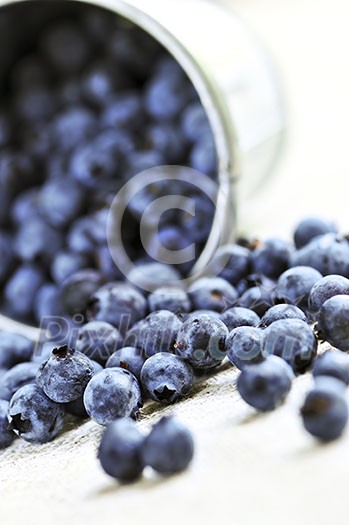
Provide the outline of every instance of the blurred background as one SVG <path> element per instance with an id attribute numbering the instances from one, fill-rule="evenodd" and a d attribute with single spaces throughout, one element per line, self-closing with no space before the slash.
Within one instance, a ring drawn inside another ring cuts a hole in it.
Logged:
<path id="1" fill-rule="evenodd" d="M 263 236 L 278 235 L 289 235 L 296 221 L 305 215 L 314 214 L 336 219 L 345 232 L 348 228 L 349 159 L 348 154 L 349 96 L 349 33 L 348 28 L 349 4 L 347 0 L 229 0 L 235 11 L 259 36 L 271 55 L 281 79 L 287 112 L 287 135 L 282 154 L 272 175 L 266 181 L 264 187 L 256 192 L 252 198 L 240 205 L 240 229 L 251 234 Z"/>

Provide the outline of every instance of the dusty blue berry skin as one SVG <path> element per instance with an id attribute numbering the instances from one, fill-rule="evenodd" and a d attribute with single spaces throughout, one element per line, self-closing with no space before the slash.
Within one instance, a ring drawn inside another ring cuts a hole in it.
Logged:
<path id="1" fill-rule="evenodd" d="M 159 422 L 154 425 L 150 433 L 145 440 L 142 449 L 142 453 L 144 464 L 150 466 L 157 472 L 163 475 L 170 475 L 185 470 L 193 459 L 194 453 L 194 441 L 191 433 L 188 428 L 171 417 L 162 417 Z"/>
<path id="2" fill-rule="evenodd" d="M 46 317 L 63 316 L 64 313 L 63 308 L 61 301 L 60 292 L 59 288 L 55 285 L 51 283 L 45 283 L 38 291 L 36 295 L 34 304 L 33 309 L 37 323 L 40 325 L 44 322 L 44 318 Z"/>
<path id="3" fill-rule="evenodd" d="M 142 350 L 134 347 L 123 347 L 115 352 L 111 355 L 106 363 L 106 368 L 120 367 L 130 371 L 139 381 L 141 371 L 146 359 Z"/>
<path id="4" fill-rule="evenodd" d="M 280 358 L 276 356 L 268 356 L 264 361 L 258 364 L 254 364 L 244 368 L 238 378 L 237 383 L 237 388 L 239 393 L 246 403 L 260 411 L 271 411 L 278 407 L 286 398 L 291 388 L 293 376 L 292 368 Z"/>
<path id="5" fill-rule="evenodd" d="M 337 295 L 325 301 L 320 310 L 318 324 L 319 335 L 335 347 L 341 350 L 345 351 L 349 350 L 349 296 L 345 295 Z"/>
<path id="6" fill-rule="evenodd" d="M 165 310 L 159 310 L 150 314 L 135 325 L 128 331 L 125 337 L 125 344 L 136 347 L 144 351 L 145 356 L 149 357 L 159 352 L 173 352 L 177 334 L 182 325 L 181 320 L 172 312 Z"/>
<path id="7" fill-rule="evenodd" d="M 346 427 L 348 420 L 348 405 L 343 388 L 343 382 L 333 377 L 318 377 L 314 386 L 308 393 L 303 404 L 300 411 L 305 429 L 313 436 L 321 441 L 331 441 L 340 437 Z"/>
<path id="8" fill-rule="evenodd" d="M 260 320 L 259 316 L 256 313 L 249 309 L 241 307 L 233 307 L 226 310 L 220 315 L 220 319 L 224 322 L 228 329 L 230 331 L 240 326 L 256 326 L 259 324 Z"/>
<path id="9" fill-rule="evenodd" d="M 15 439 L 15 435 L 13 431 L 9 427 L 9 422 L 7 417 L 9 405 L 8 401 L 0 399 L 0 449 L 4 449 L 10 446 Z"/>
<path id="10" fill-rule="evenodd" d="M 91 321 L 82 327 L 79 331 L 75 349 L 84 354 L 91 359 L 103 364 L 105 363 L 112 354 L 122 347 L 123 342 L 123 338 L 118 330 L 111 324 L 101 321 Z"/>
<path id="11" fill-rule="evenodd" d="M 290 266 L 309 266 L 315 268 L 323 275 L 338 274 L 349 278 L 349 243 L 347 239 L 339 234 L 329 233 L 315 238 L 308 244 L 301 249 L 292 254 L 290 262 Z"/>
<path id="12" fill-rule="evenodd" d="M 168 287 L 164 286 L 157 289 L 148 296 L 148 304 L 150 312 L 153 312 L 159 310 L 167 310 L 177 314 L 178 313 L 186 313 L 190 311 L 191 307 L 191 302 L 186 292 L 180 288 L 174 287 Z"/>
<path id="13" fill-rule="evenodd" d="M 295 373 L 303 373 L 308 369 L 316 355 L 317 351 L 317 340 L 311 327 L 301 320 L 297 319 L 283 319 L 274 322 L 264 330 L 263 355 L 275 355 L 281 357 L 290 364 Z"/>
<path id="14" fill-rule="evenodd" d="M 337 228 L 335 224 L 329 221 L 320 218 L 314 217 L 310 217 L 302 220 L 297 226 L 294 233 L 294 240 L 297 250 L 308 244 L 313 238 L 329 233 L 337 233 Z"/>
<path id="15" fill-rule="evenodd" d="M 315 361 L 312 369 L 312 373 L 315 378 L 321 376 L 328 376 L 336 378 L 342 381 L 347 385 L 349 385 L 349 357 L 346 353 L 328 350 L 323 354 L 317 357 Z"/>
<path id="16" fill-rule="evenodd" d="M 42 218 L 34 217 L 23 223 L 19 229 L 18 229 L 14 239 L 14 250 L 16 255 L 23 261 L 29 263 L 39 261 L 50 262 L 63 245 L 63 238 L 60 232 L 59 232 L 46 223 Z"/>
<path id="17" fill-rule="evenodd" d="M 251 254 L 252 271 L 256 273 L 260 273 L 271 278 L 278 278 L 288 267 L 291 254 L 293 249 L 290 243 L 281 239 L 276 238 L 272 238 L 265 241 L 262 246 L 255 249 Z"/>
<path id="18" fill-rule="evenodd" d="M 87 318 L 91 320 L 107 322 L 116 327 L 123 333 L 130 327 L 145 316 L 147 309 L 147 304 L 146 300 L 142 294 L 129 284 L 118 282 L 108 284 L 97 290 L 91 295 L 87 312 Z"/>
<path id="19" fill-rule="evenodd" d="M 246 366 L 260 362 L 264 360 L 263 351 L 263 346 L 264 332 L 259 328 L 247 326 L 242 326 L 234 329 L 230 332 L 226 340 L 227 357 L 231 363 L 241 370 Z"/>
<path id="20" fill-rule="evenodd" d="M 153 262 L 139 264 L 129 272 L 127 278 L 131 283 L 139 288 L 142 292 L 146 294 L 150 291 L 153 291 L 160 286 L 174 285 L 178 286 L 178 281 L 182 280 L 181 274 L 174 268 L 165 264 Z"/>
<path id="21" fill-rule="evenodd" d="M 23 386 L 27 384 L 35 383 L 36 379 L 36 375 L 38 370 L 39 364 L 30 362 L 25 363 L 21 363 L 16 365 L 6 372 L 0 379 L 0 399 L 9 401 L 17 390 Z"/>
<path id="22" fill-rule="evenodd" d="M 225 309 L 233 306 L 238 298 L 238 295 L 234 287 L 224 279 L 218 277 L 212 278 L 203 277 L 194 282 L 188 289 L 188 294 L 195 309 L 206 309 L 221 312 Z"/>
<path id="23" fill-rule="evenodd" d="M 32 312 L 35 300 L 35 296 L 44 281 L 44 276 L 41 270 L 37 267 L 33 265 L 21 265 L 14 273 L 7 282 L 4 289 L 4 296 L 6 300 L 9 312 L 13 316 L 20 319 L 31 317 Z"/>
<path id="24" fill-rule="evenodd" d="M 78 254 L 73 252 L 65 251 L 59 251 L 56 255 L 52 262 L 51 267 L 51 274 L 54 281 L 59 284 L 63 282 L 66 278 L 80 270 L 88 266 L 88 258 L 82 254 Z"/>
<path id="25" fill-rule="evenodd" d="M 157 353 L 148 359 L 144 364 L 141 371 L 141 384 L 150 398 L 158 402 L 168 404 L 173 403 L 188 392 L 193 382 L 193 372 L 191 366 L 178 356 L 167 353 Z"/>
<path id="26" fill-rule="evenodd" d="M 226 355 L 226 351 L 225 342 L 229 332 L 224 323 L 219 319 L 207 314 L 202 314 L 199 313 L 195 316 L 191 316 L 184 322 L 177 335 L 175 346 L 176 354 L 185 360 L 193 367 L 199 369 L 209 369 L 220 364 Z"/>
<path id="27" fill-rule="evenodd" d="M 65 411 L 70 414 L 80 418 L 87 418 L 88 416 L 85 407 L 83 399 L 83 393 L 80 397 L 73 401 L 64 404 Z M 96 361 L 90 360 L 94 370 L 93 375 L 95 375 L 103 370 L 103 366 Z"/>
<path id="28" fill-rule="evenodd" d="M 54 140 L 61 150 L 66 151 L 70 151 L 84 142 L 91 137 L 94 132 L 96 125 L 96 120 L 92 112 L 84 106 L 78 105 L 69 107 L 58 114 L 52 124 Z M 72 202 L 76 202 L 74 198 Z"/>
<path id="29" fill-rule="evenodd" d="M 125 483 L 135 481 L 142 474 L 144 467 L 142 452 L 142 448 L 144 441 L 144 437 L 137 427 L 134 421 L 128 418 L 114 420 L 106 429 L 99 446 L 98 453 L 98 458 L 104 471 L 109 475 L 121 482 Z"/>
<path id="30" fill-rule="evenodd" d="M 314 313 L 317 314 L 322 306 L 326 300 L 336 295 L 349 295 L 349 280 L 345 277 L 338 275 L 328 275 L 319 280 L 312 288 L 309 295 L 309 310 Z"/>
<path id="31" fill-rule="evenodd" d="M 36 377 L 37 383 L 43 390 L 46 395 L 52 400 L 58 403 L 66 403 L 79 398 L 83 392 L 94 373 L 94 368 L 89 358 L 80 352 L 65 346 L 53 349 L 51 356 L 47 361 L 41 364 Z"/>
<path id="32" fill-rule="evenodd" d="M 8 332 L 0 332 L 0 368 L 5 369 L 10 369 L 16 364 L 28 361 L 31 359 L 34 349 L 34 342 L 25 336 L 19 334 Z"/>
<path id="33" fill-rule="evenodd" d="M 227 245 L 218 249 L 217 252 L 209 266 L 208 270 L 210 275 L 217 275 L 223 278 L 232 284 L 235 285 L 243 278 L 247 276 L 250 272 L 250 266 L 251 268 L 250 260 L 251 256 L 249 250 L 239 245 Z"/>
<path id="34" fill-rule="evenodd" d="M 262 317 L 266 311 L 270 309 L 273 304 L 273 289 L 263 285 L 259 285 L 246 289 L 237 302 L 238 307 L 248 308 L 255 312 L 258 316 Z"/>
<path id="35" fill-rule="evenodd" d="M 64 419 L 64 409 L 62 405 L 54 402 L 48 398 L 40 387 L 35 384 L 29 384 L 19 389 L 11 399 L 9 407 L 8 417 L 10 426 L 17 435 L 27 441 L 35 443 L 44 443 L 50 441 L 55 438 L 63 427 Z"/>
<path id="36" fill-rule="evenodd" d="M 84 393 L 84 405 L 89 416 L 100 425 L 107 425 L 117 418 L 128 417 L 136 417 L 142 402 L 140 388 L 136 377 L 127 370 L 120 368 L 108 368 L 95 375 L 88 384 Z"/>
<path id="37" fill-rule="evenodd" d="M 61 299 L 64 310 L 66 314 L 73 316 L 76 314 L 80 314 L 85 312 L 89 302 L 91 295 L 99 289 L 102 283 L 102 278 L 99 272 L 91 269 L 84 269 L 72 274 L 64 280 L 60 287 L 61 293 Z"/>
<path id="38" fill-rule="evenodd" d="M 274 322 L 279 320 L 286 319 L 299 319 L 304 322 L 308 322 L 308 319 L 305 313 L 299 308 L 293 305 L 287 304 L 279 304 L 273 306 L 268 310 L 266 312 L 261 319 L 259 326 L 265 328 Z"/>
<path id="39" fill-rule="evenodd" d="M 322 277 L 321 273 L 317 270 L 308 266 L 296 266 L 287 270 L 279 277 L 276 288 L 273 294 L 273 298 L 276 304 L 281 303 L 286 303 L 293 304 L 302 308 L 308 308 L 308 298 L 311 290 L 315 283 L 319 281 Z"/>
<path id="40" fill-rule="evenodd" d="M 74 181 L 66 177 L 65 180 L 59 179 L 54 179 L 46 182 L 40 191 L 39 201 L 42 214 L 47 222 L 54 228 L 64 228 L 80 214 L 84 203 L 84 194 L 79 185 Z"/>

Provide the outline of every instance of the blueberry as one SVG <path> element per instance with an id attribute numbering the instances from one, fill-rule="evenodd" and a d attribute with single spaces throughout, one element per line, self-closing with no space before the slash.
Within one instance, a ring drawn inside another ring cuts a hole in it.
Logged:
<path id="1" fill-rule="evenodd" d="M 10 424 L 10 428 L 20 437 L 27 441 L 37 443 L 44 443 L 50 441 L 55 438 L 63 427 L 64 419 L 64 410 L 63 406 L 54 402 L 47 397 L 39 386 L 35 384 L 29 384 L 21 388 L 15 393 L 10 402 L 8 416 Z"/>
<path id="2" fill-rule="evenodd" d="M 35 300 L 35 295 L 43 283 L 44 277 L 41 271 L 35 265 L 23 265 L 17 269 L 7 282 L 4 291 L 4 296 L 6 300 L 8 309 L 13 316 L 23 319 L 28 318 L 31 316 Z"/>
<path id="3" fill-rule="evenodd" d="M 326 300 L 336 295 L 349 295 L 349 279 L 339 275 L 329 275 L 324 277 L 315 283 L 310 292 L 309 297 L 309 310 L 314 313 L 318 313 L 320 309 Z"/>
<path id="4" fill-rule="evenodd" d="M 228 330 L 224 323 L 219 319 L 207 314 L 201 314 L 199 313 L 195 316 L 190 316 L 183 324 L 179 330 L 176 339 L 175 347 L 177 355 L 185 360 L 195 368 L 202 369 L 208 369 L 219 365 L 226 355 L 225 341 L 228 334 Z"/>
<path id="5" fill-rule="evenodd" d="M 200 102 L 196 101 L 191 104 L 187 106 L 183 112 L 181 119 L 181 130 L 186 139 L 191 142 L 196 142 L 204 135 L 210 132 L 210 126 L 205 110 Z"/>
<path id="6" fill-rule="evenodd" d="M 252 288 L 262 288 L 266 290 L 270 291 L 274 289 L 276 285 L 276 281 L 273 280 L 267 277 L 262 274 L 248 274 L 243 278 L 235 285 L 237 290 L 240 295 L 243 295 L 247 291 Z"/>
<path id="7" fill-rule="evenodd" d="M 194 203 L 194 215 L 184 212 L 180 214 L 177 220 L 178 224 L 188 240 L 197 243 L 206 242 L 211 231 L 215 208 L 214 204 L 209 197 L 201 194 L 191 197 L 191 198 Z"/>
<path id="8" fill-rule="evenodd" d="M 120 367 L 130 371 L 139 381 L 140 377 L 141 370 L 146 359 L 144 355 L 143 351 L 135 347 L 131 347 L 127 346 L 120 349 L 113 353 L 108 359 L 106 364 L 106 368 Z"/>
<path id="9" fill-rule="evenodd" d="M 263 355 L 273 354 L 282 358 L 291 365 L 295 373 L 303 373 L 309 366 L 316 355 L 317 349 L 317 341 L 312 328 L 303 321 L 299 319 L 282 319 L 272 323 L 264 331 Z"/>
<path id="10" fill-rule="evenodd" d="M 76 345 L 76 350 L 83 353 L 90 358 L 102 364 L 106 362 L 115 351 L 122 347 L 123 339 L 119 331 L 109 323 L 100 321 L 92 321 L 83 326 L 79 331 L 78 337 Z"/>
<path id="11" fill-rule="evenodd" d="M 287 270 L 279 277 L 276 288 L 273 294 L 274 301 L 278 303 L 288 303 L 293 304 L 302 308 L 307 308 L 308 304 L 308 298 L 311 290 L 315 283 L 319 281 L 322 277 L 319 271 L 313 268 L 306 266 L 297 266 L 288 270 Z"/>
<path id="12" fill-rule="evenodd" d="M 231 307 L 224 311 L 220 316 L 220 318 L 224 323 L 227 327 L 229 331 L 241 326 L 251 326 L 253 327 L 258 325 L 260 321 L 259 316 L 253 311 L 249 309 L 241 307 Z"/>
<path id="13" fill-rule="evenodd" d="M 116 264 L 111 254 L 109 246 L 100 246 L 95 250 L 94 257 L 94 261 L 96 266 L 98 270 L 101 274 L 104 279 L 108 281 L 113 281 L 122 280 L 124 276 L 121 271 Z"/>
<path id="14" fill-rule="evenodd" d="M 15 225 L 18 226 L 40 216 L 39 192 L 39 188 L 31 188 L 19 194 L 17 198 L 13 202 L 11 210 L 11 218 Z"/>
<path id="15" fill-rule="evenodd" d="M 146 299 L 132 286 L 128 284 L 119 282 L 114 282 L 104 286 L 93 293 L 90 298 L 86 317 L 90 320 L 103 321 L 112 324 L 124 332 L 136 322 L 144 317 L 147 307 Z"/>
<path id="16" fill-rule="evenodd" d="M 79 418 L 87 418 L 88 416 L 85 407 L 83 399 L 83 394 L 74 400 L 69 402 L 64 405 L 66 412 L 70 414 Z M 91 364 L 94 370 L 92 375 L 95 375 L 103 370 L 103 366 L 95 361 L 91 360 Z"/>
<path id="17" fill-rule="evenodd" d="M 199 309 L 206 309 L 221 312 L 234 304 L 238 298 L 238 295 L 234 287 L 229 283 L 223 279 L 218 277 L 214 278 L 202 277 L 196 281 L 189 287 L 188 292 L 189 297 L 191 300 L 194 308 Z"/>
<path id="18" fill-rule="evenodd" d="M 84 196 L 79 185 L 75 182 L 69 179 L 61 180 L 53 179 L 45 184 L 41 189 L 39 199 L 41 211 L 42 214 L 52 227 L 63 228 L 69 224 L 78 216 L 82 209 L 84 202 Z"/>
<path id="19" fill-rule="evenodd" d="M 81 102 L 82 94 L 82 88 L 80 78 L 77 76 L 61 77 L 56 93 L 56 96 L 60 104 L 63 108 L 66 106 L 71 106 L 73 110 L 75 106 L 80 106 Z"/>
<path id="20" fill-rule="evenodd" d="M 20 363 L 16 365 L 6 372 L 0 379 L 0 399 L 9 401 L 18 389 L 27 384 L 35 383 L 36 374 L 38 369 L 38 363 L 28 362 Z"/>
<path id="21" fill-rule="evenodd" d="M 129 129 L 141 125 L 143 120 L 143 106 L 141 98 L 137 91 L 131 91 L 118 94 L 115 98 L 108 100 L 106 107 L 101 117 L 102 125 L 106 127 L 117 128 L 123 129 L 124 127 Z"/>
<path id="22" fill-rule="evenodd" d="M 100 187 L 111 179 L 118 178 L 119 162 L 117 156 L 112 151 L 102 147 L 100 143 L 93 141 L 80 146 L 76 149 L 71 158 L 70 167 L 71 176 L 77 181 L 87 188 L 94 189 Z"/>
<path id="23" fill-rule="evenodd" d="M 303 265 L 310 266 L 316 269 L 324 275 L 337 274 L 349 277 L 349 243 L 346 238 L 334 233 L 329 233 L 315 238 L 308 244 L 301 249 L 293 253 L 291 257 L 290 266 L 296 266 Z"/>
<path id="24" fill-rule="evenodd" d="M 9 428 L 9 424 L 7 416 L 9 405 L 8 401 L 0 399 L 0 449 L 6 448 L 10 446 L 15 438 L 14 432 Z"/>
<path id="25" fill-rule="evenodd" d="M 273 290 L 268 287 L 259 285 L 247 289 L 241 296 L 237 302 L 238 307 L 248 308 L 255 312 L 255 313 L 261 317 L 265 314 L 266 311 L 270 309 L 273 304 Z"/>
<path id="26" fill-rule="evenodd" d="M 61 284 L 64 280 L 73 274 L 89 266 L 89 262 L 87 257 L 85 255 L 68 251 L 69 250 L 62 250 L 57 253 L 52 262 L 51 267 L 51 275 L 54 280 L 57 284 Z"/>
<path id="27" fill-rule="evenodd" d="M 56 147 L 65 152 L 69 152 L 76 147 L 80 145 L 93 136 L 96 128 L 96 119 L 92 111 L 83 106 L 75 105 L 58 113 L 52 124 L 53 135 Z"/>
<path id="28" fill-rule="evenodd" d="M 107 214 L 105 208 L 90 215 L 81 217 L 74 222 L 68 234 L 67 242 L 69 250 L 75 253 L 82 254 L 89 257 L 96 249 L 98 247 L 106 244 L 106 234 Z"/>
<path id="29" fill-rule="evenodd" d="M 62 235 L 40 218 L 34 217 L 21 225 L 16 234 L 14 241 L 14 249 L 15 253 L 22 261 L 29 262 L 42 262 L 51 261 L 57 251 L 63 247 L 63 239 Z"/>
<path id="30" fill-rule="evenodd" d="M 171 120 L 181 113 L 181 112 L 189 101 L 190 91 L 184 75 L 180 72 L 177 76 L 165 77 L 167 76 L 156 76 L 152 78 L 146 87 L 145 94 L 145 108 L 147 112 L 153 119 L 161 121 Z"/>
<path id="31" fill-rule="evenodd" d="M 176 285 L 175 286 L 180 285 L 181 277 L 180 273 L 174 268 L 169 265 L 153 262 L 146 263 L 143 263 L 136 266 L 127 274 L 127 279 L 133 284 L 142 290 L 149 291 L 153 291 L 160 286 Z"/>
<path id="32" fill-rule="evenodd" d="M 301 409 L 301 415 L 305 429 L 313 436 L 322 441 L 330 441 L 338 438 L 343 432 L 347 424 L 348 418 L 348 405 L 342 387 L 343 383 L 337 379 L 330 377 L 322 377 L 317 380 L 315 385 L 307 394 Z"/>
<path id="33" fill-rule="evenodd" d="M 328 350 L 316 358 L 312 370 L 313 375 L 315 378 L 319 376 L 327 376 L 334 377 L 342 381 L 347 385 L 349 385 L 349 356 L 342 352 Z"/>
<path id="34" fill-rule="evenodd" d="M 158 122 L 152 123 L 146 129 L 146 146 L 152 151 L 156 151 L 163 155 L 169 164 L 175 163 L 179 164 L 183 158 L 184 163 L 186 149 L 185 148 L 184 140 L 179 131 L 175 123 L 169 123 L 165 122 L 157 123 Z"/>
<path id="35" fill-rule="evenodd" d="M 254 250 L 251 255 L 252 268 L 253 272 L 260 273 L 272 278 L 278 278 L 288 267 L 291 254 L 293 250 L 291 244 L 281 239 L 276 238 L 272 238 L 267 240 L 259 247 Z"/>
<path id="36" fill-rule="evenodd" d="M 165 310 L 161 310 L 151 313 L 134 325 L 126 334 L 125 341 L 128 345 L 134 346 L 144 351 L 148 358 L 158 352 L 168 352 L 172 353 L 174 350 L 174 346 L 177 334 L 182 324 L 179 318 L 172 312 Z"/>
<path id="37" fill-rule="evenodd" d="M 244 367 L 237 380 L 237 389 L 243 400 L 250 405 L 260 411 L 271 411 L 278 407 L 286 398 L 291 389 L 293 376 L 292 370 L 290 366 L 277 356 L 268 356 L 264 361 L 258 364 L 252 364 L 248 367 Z"/>
<path id="38" fill-rule="evenodd" d="M 301 309 L 296 306 L 288 304 L 277 304 L 268 309 L 263 316 L 260 321 L 259 326 L 263 328 L 267 327 L 274 322 L 283 319 L 299 319 L 305 322 L 309 321 L 306 315 Z"/>
<path id="39" fill-rule="evenodd" d="M 84 74 L 81 85 L 82 92 L 87 101 L 99 107 L 104 105 L 106 101 L 114 94 L 120 82 L 117 74 L 118 72 L 111 62 L 107 60 L 97 60 L 96 62 L 92 63 Z"/>
<path id="40" fill-rule="evenodd" d="M 41 163 L 46 161 L 46 158 L 50 156 L 53 150 L 54 144 L 52 133 L 50 126 L 41 122 L 37 123 L 24 123 L 20 130 L 18 139 L 21 145 L 21 148 L 34 160 Z"/>
<path id="41" fill-rule="evenodd" d="M 150 398 L 158 402 L 168 404 L 173 403 L 189 392 L 193 382 L 193 372 L 190 366 L 184 360 L 177 356 L 166 352 L 160 352 L 147 359 L 142 368 L 141 373 L 141 384 Z"/>
<path id="42" fill-rule="evenodd" d="M 69 315 L 81 314 L 85 312 L 87 307 L 90 296 L 101 286 L 102 282 L 101 275 L 97 271 L 90 269 L 84 269 L 72 274 L 64 280 L 61 286 L 61 298 L 64 310 Z"/>
<path id="43" fill-rule="evenodd" d="M 62 73 L 79 73 L 88 61 L 90 57 L 89 43 L 81 29 L 77 25 L 70 22 L 60 21 L 46 29 L 41 38 L 41 48 L 43 53 L 46 57 L 50 66 Z"/>
<path id="44" fill-rule="evenodd" d="M 161 152 L 154 150 L 142 150 L 131 153 L 127 159 L 124 176 L 128 180 L 144 171 L 152 168 L 165 165 L 166 157 Z M 132 200 L 128 198 L 128 209 L 130 209 L 136 217 L 141 218 L 142 215 L 145 209 L 147 201 L 153 201 L 156 197 L 155 191 L 158 184 L 162 187 L 162 181 L 159 182 L 161 183 L 151 184 L 150 192 L 148 186 L 150 185 L 144 187 L 141 192 L 141 199 L 139 199 L 137 195 Z M 141 202 L 141 206 L 139 206 L 139 201 Z M 133 190 L 132 186 L 130 190 Z M 145 193 L 145 199 L 143 193 Z"/>
<path id="45" fill-rule="evenodd" d="M 107 427 L 102 437 L 98 452 L 98 458 L 104 471 L 109 475 L 123 483 L 134 481 L 141 476 L 144 467 L 142 455 L 142 447 L 144 440 L 143 436 L 132 419 L 127 418 L 114 421 Z"/>
<path id="46" fill-rule="evenodd" d="M 0 332 L 0 369 L 11 369 L 14 365 L 31 360 L 34 348 L 34 342 L 25 336 L 24 335 L 8 332 Z"/>
<path id="47" fill-rule="evenodd" d="M 51 283 L 47 283 L 42 285 L 35 296 L 35 300 L 33 308 L 36 320 L 41 327 L 45 318 L 49 317 L 62 316 L 63 314 L 63 307 L 61 301 L 60 292 L 59 288 L 55 285 Z"/>
<path id="48" fill-rule="evenodd" d="M 80 397 L 94 373 L 94 369 L 89 358 L 80 352 L 74 350 L 67 346 L 63 346 L 58 348 L 54 348 L 50 358 L 45 362 L 40 365 L 37 376 L 37 382 L 47 396 L 53 401 L 60 403 L 66 403 L 74 400 Z"/>
<path id="49" fill-rule="evenodd" d="M 183 273 L 188 273 L 193 265 L 194 261 L 194 254 L 191 253 L 190 248 L 191 243 L 177 227 L 172 225 L 168 225 L 161 228 L 154 235 L 151 228 L 149 241 L 145 243 L 145 249 L 150 256 L 157 261 L 175 266 L 180 271 Z M 184 251 L 188 248 L 189 254 Z"/>
<path id="50" fill-rule="evenodd" d="M 150 433 L 145 440 L 142 450 L 143 459 L 145 464 L 150 466 L 159 473 L 165 475 L 170 475 L 185 470 L 193 459 L 194 451 L 194 443 L 192 435 L 188 428 L 171 417 L 162 417 L 159 422 L 154 425 Z"/>
<path id="51" fill-rule="evenodd" d="M 225 245 L 218 249 L 208 268 L 209 273 L 213 275 L 217 275 L 225 279 L 235 286 L 240 280 L 248 275 L 250 271 L 250 253 L 248 249 L 238 245 Z"/>
<path id="52" fill-rule="evenodd" d="M 124 27 L 117 27 L 108 40 L 108 48 L 113 59 L 113 63 L 117 63 L 119 67 L 123 69 L 136 81 L 142 84 L 149 76 L 149 72 L 156 60 L 159 50 L 159 46 L 156 40 L 150 35 L 144 31 L 140 31 L 137 26 L 128 24 Z"/>
<path id="53" fill-rule="evenodd" d="M 320 336 L 330 343 L 330 344 L 339 349 L 345 351 L 349 350 L 349 295 L 337 295 L 325 301 L 320 309 L 318 325 Z"/>
<path id="54" fill-rule="evenodd" d="M 177 314 L 180 313 L 185 313 L 191 311 L 191 302 L 186 292 L 180 288 L 176 287 L 164 286 L 158 288 L 148 296 L 148 300 L 149 310 L 152 312 L 159 310 L 167 310 Z"/>
<path id="55" fill-rule="evenodd" d="M 137 143 L 135 138 L 129 130 L 123 129 L 106 129 L 99 133 L 95 139 L 95 143 L 98 149 L 105 150 L 118 158 L 127 159 L 130 155 L 134 153 L 136 149 Z"/>
<path id="56" fill-rule="evenodd" d="M 21 87 L 17 91 L 14 102 L 16 112 L 17 116 L 26 121 L 37 123 L 47 120 L 53 115 L 56 109 L 56 103 L 52 92 L 44 85 L 28 85 Z"/>
<path id="57" fill-rule="evenodd" d="M 142 405 L 140 389 L 137 379 L 127 370 L 120 368 L 108 368 L 95 375 L 88 384 L 84 394 L 84 402 L 86 410 L 90 417 L 100 425 L 107 425 L 112 422 L 117 418 L 126 417 L 130 416 L 135 417 Z"/>
<path id="58" fill-rule="evenodd" d="M 192 148 L 190 156 L 190 166 L 194 169 L 200 172 L 205 174 L 210 175 L 216 174 L 218 166 L 218 161 L 216 147 L 213 137 L 211 133 L 207 133 L 207 134 L 201 137 Z"/>
<path id="59" fill-rule="evenodd" d="M 245 366 L 261 362 L 264 359 L 263 354 L 263 342 L 264 334 L 262 330 L 256 327 L 242 326 L 234 329 L 230 332 L 226 340 L 226 348 L 229 361 L 238 368 L 242 370 Z"/>
<path id="60" fill-rule="evenodd" d="M 303 219 L 297 226 L 294 233 L 294 241 L 297 249 L 299 249 L 306 245 L 313 239 L 318 236 L 323 235 L 327 233 L 336 233 L 337 229 L 336 225 L 332 222 L 316 217 L 308 217 L 310 218 Z"/>

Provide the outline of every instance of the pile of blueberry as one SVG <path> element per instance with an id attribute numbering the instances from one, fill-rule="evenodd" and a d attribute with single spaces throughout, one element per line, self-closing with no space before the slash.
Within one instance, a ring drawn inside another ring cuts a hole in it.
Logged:
<path id="1" fill-rule="evenodd" d="M 321 441 L 329 441 L 340 436 L 349 420 L 346 388 L 349 383 L 349 293 L 349 241 L 337 232 L 334 224 L 315 218 L 303 220 L 295 230 L 295 245 L 279 239 L 270 239 L 263 242 L 241 239 L 238 244 L 224 246 L 215 256 L 205 275 L 186 289 L 166 286 L 147 294 L 128 282 L 109 282 L 91 295 L 85 315 L 85 324 L 70 334 L 70 340 L 58 347 L 49 341 L 37 345 L 22 335 L 0 332 L 0 397 L 1 401 L 0 440 L 2 448 L 8 446 L 16 435 L 28 441 L 42 443 L 53 439 L 62 430 L 66 413 L 82 418 L 90 417 L 99 424 L 107 427 L 100 446 L 99 457 L 105 471 L 122 481 L 136 479 L 148 464 L 161 473 L 177 472 L 188 466 L 193 454 L 193 446 L 189 431 L 172 419 L 160 421 L 145 440 L 131 420 L 138 417 L 144 400 L 150 399 L 162 404 L 171 404 L 189 394 L 192 384 L 206 373 L 217 370 L 226 358 L 241 371 L 237 381 L 237 390 L 246 402 L 259 411 L 269 411 L 276 408 L 286 399 L 295 377 L 311 369 L 315 384 L 308 393 L 300 412 L 306 430 Z M 219 276 L 210 275 L 227 252 L 229 260 Z M 331 347 L 318 355 L 318 341 L 327 341 Z M 169 267 L 158 265 L 157 272 L 169 272 Z"/>
<path id="2" fill-rule="evenodd" d="M 128 180 L 142 171 L 156 166 L 171 165 L 187 166 L 206 174 L 214 181 L 217 177 L 217 158 L 210 125 L 193 85 L 177 62 L 149 35 L 134 25 L 108 11 L 85 7 L 69 17 L 56 16 L 54 21 L 44 24 L 34 36 L 24 36 L 17 57 L 1 82 L 0 105 L 0 283 L 2 290 L 1 310 L 7 315 L 29 324 L 39 324 L 43 316 L 72 316 L 82 308 L 76 295 L 88 296 L 102 284 L 124 277 L 113 262 L 107 245 L 106 222 L 111 202 Z M 214 205 L 206 195 L 190 182 L 169 179 L 148 185 L 127 201 L 121 224 L 123 247 L 134 264 L 157 259 L 162 245 L 171 250 L 181 250 L 195 242 L 197 257 L 203 248 L 212 224 Z M 148 254 L 143 248 L 139 233 L 139 223 L 146 206 L 155 199 L 172 194 L 192 197 L 196 210 L 195 217 L 179 209 L 162 214 L 158 237 L 151 234 L 150 224 Z M 186 263 L 177 267 L 182 273 L 190 270 L 192 264 Z"/>

